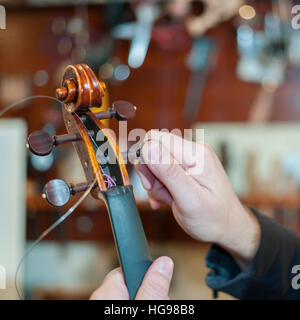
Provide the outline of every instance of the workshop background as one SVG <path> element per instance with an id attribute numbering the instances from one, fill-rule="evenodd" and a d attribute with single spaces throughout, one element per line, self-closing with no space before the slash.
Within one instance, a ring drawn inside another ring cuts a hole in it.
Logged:
<path id="1" fill-rule="evenodd" d="M 300 125 L 300 32 L 295 9 L 296 2 L 287 0 L 230 0 L 174 1 L 44 0 L 0 0 L 0 113 L 9 109 L 0 119 L 0 294 L 0 299 L 18 299 L 15 287 L 16 269 L 24 252 L 42 233 L 70 207 L 71 203 L 59 209 L 51 207 L 41 196 L 44 184 L 56 177 L 74 183 L 83 182 L 84 178 L 78 159 L 71 145 L 56 148 L 49 156 L 39 157 L 31 154 L 25 147 L 28 133 L 42 129 L 52 134 L 65 134 L 60 104 L 53 99 L 64 69 L 68 64 L 87 63 L 107 86 L 104 108 L 109 107 L 114 100 L 127 100 L 137 106 L 137 116 L 128 123 L 128 130 L 135 128 L 152 129 L 205 128 L 205 140 L 212 145 L 220 157 L 236 191 L 244 203 L 258 208 L 284 225 L 300 232 Z M 118 265 L 108 214 L 103 204 L 89 196 L 72 215 L 47 236 L 30 254 L 21 266 L 17 283 L 27 299 L 87 299 L 102 281 L 106 273 Z M 149 240 L 153 256 L 168 255 L 174 259 L 175 269 L 170 295 L 173 299 L 213 299 L 213 293 L 205 284 L 206 273 L 205 258 L 209 245 L 197 242 L 185 234 L 176 223 L 169 208 L 165 207 L 156 212 L 152 211 L 136 174 L 129 168 L 146 234 Z M 117 122 L 112 120 L 106 123 L 116 130 Z M 218 299 L 232 299 L 229 295 L 219 294 Z"/>

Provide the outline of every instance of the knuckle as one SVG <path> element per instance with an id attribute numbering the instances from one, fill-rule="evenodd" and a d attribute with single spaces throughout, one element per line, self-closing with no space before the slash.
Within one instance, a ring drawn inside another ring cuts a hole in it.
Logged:
<path id="1" fill-rule="evenodd" d="M 207 143 L 204 143 L 204 153 L 205 157 L 215 157 L 215 152 L 212 146 Z"/>
<path id="2" fill-rule="evenodd" d="M 158 131 L 154 129 L 150 129 L 152 130 L 147 131 L 144 137 L 144 141 L 152 140 L 157 134 Z"/>
<path id="3" fill-rule="evenodd" d="M 211 145 L 205 142 L 204 143 L 204 150 L 209 153 L 212 153 L 213 151 L 213 149 Z"/>
<path id="4" fill-rule="evenodd" d="M 168 178 L 175 179 L 177 178 L 179 173 L 178 166 L 176 163 L 171 163 L 167 165 L 166 164 L 165 173 L 165 174 Z"/>
<path id="5" fill-rule="evenodd" d="M 165 189 L 164 185 L 163 185 L 157 180 L 156 179 L 151 190 L 151 192 L 155 198 L 156 197 L 159 196 L 164 189 Z"/>

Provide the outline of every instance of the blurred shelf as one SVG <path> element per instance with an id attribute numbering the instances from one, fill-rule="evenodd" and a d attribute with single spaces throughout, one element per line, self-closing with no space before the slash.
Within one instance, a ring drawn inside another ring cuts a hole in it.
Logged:
<path id="1" fill-rule="evenodd" d="M 88 199 L 79 206 L 76 211 L 51 233 L 47 236 L 46 240 L 55 241 L 113 241 L 113 237 L 108 214 L 105 206 L 102 201 L 95 201 L 91 207 L 87 206 L 87 201 L 93 201 L 93 199 Z M 178 225 L 174 218 L 170 208 L 166 206 L 162 206 L 158 211 L 153 211 L 147 202 L 138 203 L 138 207 L 148 239 L 162 242 L 167 240 L 176 241 L 195 241 L 184 232 Z M 78 198 L 73 198 L 67 206 L 59 208 L 55 208 L 47 204 L 45 200 L 38 196 L 28 199 L 27 240 L 34 240 L 53 223 L 66 212 Z M 288 195 L 278 196 L 263 194 L 261 195 L 249 195 L 241 197 L 242 202 L 247 205 L 258 208 L 262 208 L 300 210 L 300 195 Z M 284 221 L 283 217 L 284 211 L 279 215 L 275 215 L 276 220 L 280 223 Z M 300 226 L 298 222 L 293 226 L 296 231 L 300 230 Z"/>
<path id="2" fill-rule="evenodd" d="M 70 200 L 68 204 L 62 207 L 54 207 L 47 203 L 47 201 L 40 196 L 36 196 L 32 197 L 27 197 L 27 211 L 30 212 L 44 212 L 44 213 L 56 211 L 65 211 L 69 209 L 73 205 L 74 205 L 79 198 L 79 196 L 73 197 Z M 87 198 L 79 207 L 79 211 L 89 211 L 98 213 L 99 211 L 106 210 L 106 207 L 103 201 L 94 199 L 92 199 L 93 205 L 90 206 L 87 204 L 88 200 Z M 138 209 L 143 211 L 152 210 L 148 202 L 137 202 Z M 170 210 L 166 205 L 162 205 L 160 210 L 165 212 Z"/>
<path id="3" fill-rule="evenodd" d="M 290 209 L 300 209 L 300 194 L 275 195 L 269 194 L 254 194 L 250 195 L 245 195 L 240 197 L 241 201 L 246 205 L 257 207 L 266 207 L 273 208 L 280 207 Z M 53 212 L 54 210 L 65 211 L 73 205 L 79 197 L 73 197 L 70 201 L 66 206 L 56 209 L 48 204 L 41 196 L 37 196 L 35 197 L 31 197 L 27 199 L 27 210 L 30 212 Z M 106 209 L 104 202 L 95 200 L 95 204 L 90 211 L 96 211 L 98 212 Z M 148 202 L 137 202 L 138 209 L 142 211 L 147 211 L 151 209 Z M 79 210 L 88 210 L 88 207 L 85 202 L 79 206 Z M 168 212 L 171 210 L 168 207 L 163 205 L 159 211 Z"/>
<path id="4" fill-rule="evenodd" d="M 113 241 L 113 237 L 110 224 L 109 218 L 106 207 L 102 201 L 94 201 L 92 207 L 87 206 L 87 199 L 69 217 L 47 236 L 45 240 L 52 241 Z M 174 218 L 170 208 L 164 205 L 157 211 L 153 211 L 147 202 L 138 203 L 138 207 L 148 240 L 164 241 L 168 240 L 183 241 L 195 241 L 184 232 L 178 225 Z M 35 240 L 52 224 L 64 214 L 75 202 L 76 198 L 72 199 L 65 207 L 56 208 L 48 205 L 46 201 L 39 196 L 27 199 L 27 240 Z"/>
<path id="5" fill-rule="evenodd" d="M 281 195 L 262 194 L 258 194 L 256 195 L 245 195 L 241 197 L 241 201 L 245 204 L 250 206 L 259 207 L 279 208 L 294 209 L 300 209 L 300 194 L 290 194 L 279 196 Z"/>

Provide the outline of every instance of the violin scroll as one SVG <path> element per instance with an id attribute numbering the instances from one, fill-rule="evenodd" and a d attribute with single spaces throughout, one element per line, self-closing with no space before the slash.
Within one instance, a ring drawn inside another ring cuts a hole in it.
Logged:
<path id="1" fill-rule="evenodd" d="M 104 82 L 99 81 L 92 70 L 88 66 L 84 64 L 78 64 L 76 65 L 69 65 L 65 70 L 62 78 L 62 82 L 61 87 L 56 90 L 56 95 L 58 99 L 66 104 L 68 112 L 76 112 L 87 109 L 91 107 L 101 107 L 102 103 L 102 99 L 104 95 L 106 90 L 106 86 Z"/>

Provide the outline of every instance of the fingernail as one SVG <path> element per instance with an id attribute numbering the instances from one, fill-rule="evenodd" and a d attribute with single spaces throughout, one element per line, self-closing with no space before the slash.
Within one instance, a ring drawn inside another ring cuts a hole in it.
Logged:
<path id="1" fill-rule="evenodd" d="M 168 257 L 160 257 L 159 259 L 155 261 L 154 268 L 155 271 L 157 271 L 171 280 L 173 272 L 174 266 L 173 260 Z"/>
<path id="2" fill-rule="evenodd" d="M 112 277 L 115 278 L 122 278 L 123 276 L 120 268 L 118 268 L 111 270 L 105 277 L 105 279 L 108 279 Z"/>
<path id="3" fill-rule="evenodd" d="M 136 166 L 136 171 L 138 174 L 140 178 L 141 182 L 143 186 L 146 190 L 151 190 L 153 185 L 154 181 L 153 177 L 148 172 L 148 177 L 147 175 L 148 169 L 146 169 L 142 167 L 145 166 L 140 164 Z"/>
<path id="4" fill-rule="evenodd" d="M 147 142 L 146 142 L 143 147 L 142 150 L 143 159 L 147 162 L 145 163 L 155 164 L 159 164 L 160 154 L 160 144 L 158 141 L 152 140 Z"/>
<path id="5" fill-rule="evenodd" d="M 149 181 L 145 176 L 143 173 L 139 172 L 138 174 L 140 178 L 141 182 L 143 186 L 146 190 L 150 190 L 152 187 L 151 183 Z"/>
<path id="6" fill-rule="evenodd" d="M 151 198 L 149 198 L 149 202 L 152 209 L 154 210 L 158 210 L 160 208 L 161 204 L 160 202 Z"/>

